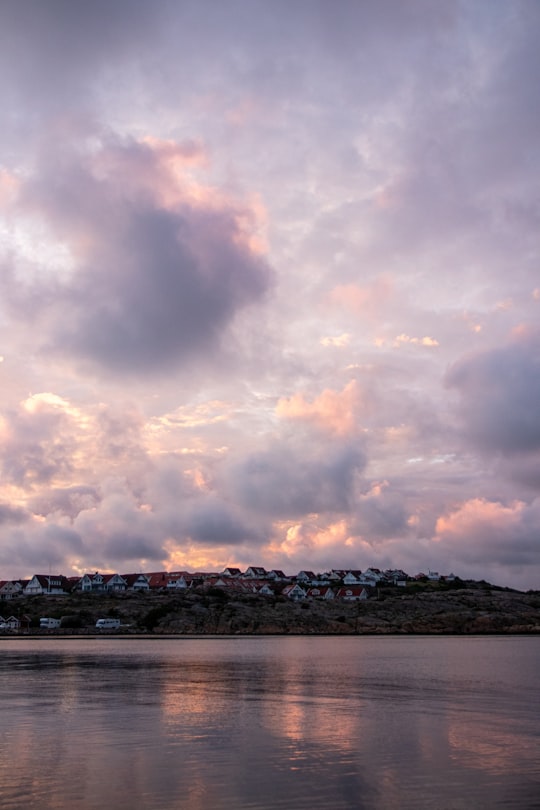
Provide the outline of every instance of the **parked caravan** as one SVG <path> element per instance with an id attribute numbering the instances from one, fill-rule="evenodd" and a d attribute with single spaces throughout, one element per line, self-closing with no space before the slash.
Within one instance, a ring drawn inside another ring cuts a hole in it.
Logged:
<path id="1" fill-rule="evenodd" d="M 59 619 L 47 617 L 42 617 L 44 618 L 40 618 L 40 629 L 55 629 L 60 628 L 61 624 L 61 620 Z"/>
<path id="2" fill-rule="evenodd" d="M 96 623 L 96 629 L 118 629 L 120 626 L 120 620 L 112 618 L 99 618 Z"/>

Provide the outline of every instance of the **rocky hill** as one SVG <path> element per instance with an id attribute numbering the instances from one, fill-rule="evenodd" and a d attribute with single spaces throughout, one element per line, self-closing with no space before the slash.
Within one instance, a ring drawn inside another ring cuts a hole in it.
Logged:
<path id="1" fill-rule="evenodd" d="M 23 632 L 34 634 L 94 634 L 97 618 L 114 617 L 121 619 L 121 633 L 127 634 L 422 634 L 533 633 L 540 633 L 540 591 L 524 593 L 491 586 L 487 583 L 459 583 L 450 589 L 436 585 L 380 588 L 368 600 L 355 603 L 309 600 L 295 603 L 282 596 L 235 595 L 216 588 L 176 595 L 128 593 L 114 595 L 78 594 L 61 597 L 45 596 L 22 599 L 0 605 L 4 617 L 13 613 L 23 619 Z M 54 631 L 39 630 L 40 616 L 62 618 L 62 627 Z"/>

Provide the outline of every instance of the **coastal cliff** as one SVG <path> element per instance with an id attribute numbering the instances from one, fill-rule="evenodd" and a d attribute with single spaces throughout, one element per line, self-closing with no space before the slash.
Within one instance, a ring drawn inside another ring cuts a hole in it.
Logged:
<path id="1" fill-rule="evenodd" d="M 526 593 L 491 586 L 486 583 L 466 583 L 448 590 L 435 587 L 417 588 L 387 588 L 374 591 L 368 600 L 356 602 L 309 600 L 293 602 L 283 596 L 233 595 L 216 588 L 203 592 L 189 592 L 177 595 L 128 593 L 113 595 L 76 594 L 65 597 L 34 597 L 10 603 L 9 608 L 25 618 L 24 631 L 28 633 L 63 634 L 95 633 L 95 620 L 107 616 L 119 618 L 122 625 L 120 632 L 128 634 L 232 635 L 237 634 L 432 634 L 525 633 L 540 633 L 540 591 L 530 591 Z M 61 627 L 54 631 L 39 631 L 39 616 L 53 616 L 61 619 Z"/>

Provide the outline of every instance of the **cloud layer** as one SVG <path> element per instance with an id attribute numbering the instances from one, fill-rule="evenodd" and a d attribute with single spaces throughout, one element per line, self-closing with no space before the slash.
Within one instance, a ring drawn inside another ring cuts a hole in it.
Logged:
<path id="1" fill-rule="evenodd" d="M 534 3 L 412 2 L 349 3 L 311 2 L 127 2 L 79 4 L 25 0 L 0 11 L 0 90 L 3 99 L 0 168 L 0 577 L 22 576 L 53 567 L 67 574 L 87 570 L 220 569 L 227 565 L 302 568 L 398 566 L 412 573 L 431 568 L 530 589 L 539 582 L 540 388 L 537 161 L 540 116 L 534 79 L 540 69 L 538 6 Z"/>

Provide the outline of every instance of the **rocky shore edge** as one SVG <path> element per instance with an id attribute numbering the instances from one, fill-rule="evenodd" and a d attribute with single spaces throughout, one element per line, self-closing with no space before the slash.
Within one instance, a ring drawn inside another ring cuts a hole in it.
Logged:
<path id="1" fill-rule="evenodd" d="M 172 595 L 148 593 L 92 594 L 73 594 L 69 596 L 36 596 L 0 604 L 0 610 L 18 615 L 21 620 L 19 634 L 45 636 L 97 634 L 95 624 L 98 618 L 119 618 L 121 625 L 115 635 L 341 635 L 540 634 L 540 591 L 521 592 L 484 583 L 460 582 L 456 587 L 446 588 L 436 585 L 382 588 L 373 591 L 369 599 L 356 602 L 309 600 L 294 602 L 283 596 L 237 595 L 215 588 Z M 39 619 L 46 616 L 61 619 L 61 627 L 46 631 L 39 628 Z M 98 631 L 103 635 L 112 631 Z"/>

